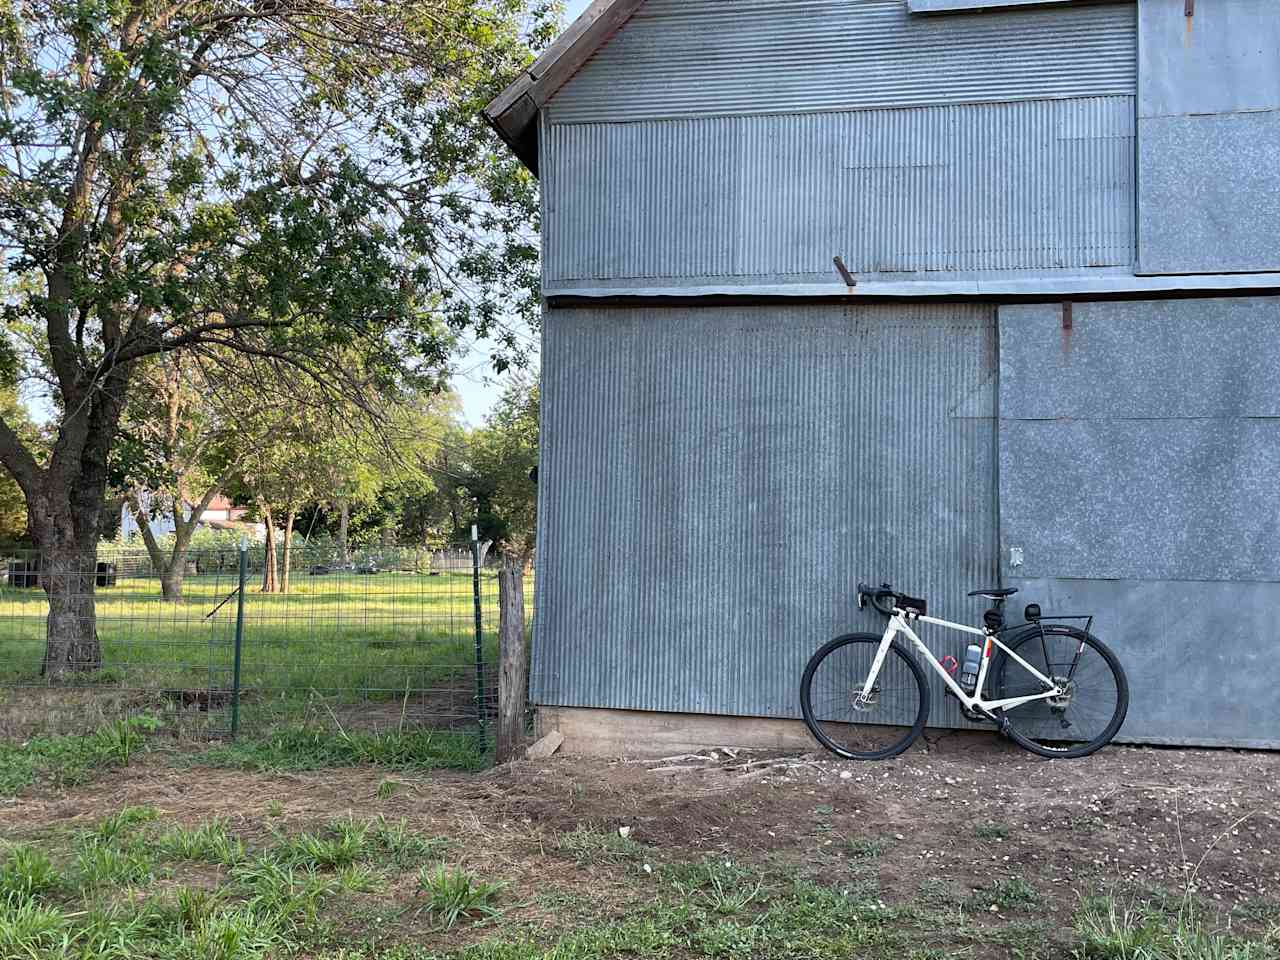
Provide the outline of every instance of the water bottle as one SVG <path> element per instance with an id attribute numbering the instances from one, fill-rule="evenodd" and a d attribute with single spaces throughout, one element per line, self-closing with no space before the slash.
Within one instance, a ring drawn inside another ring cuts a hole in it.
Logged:
<path id="1" fill-rule="evenodd" d="M 966 649 L 961 669 L 960 684 L 967 694 L 971 694 L 975 691 L 977 684 L 982 651 L 978 644 L 969 644 Z"/>

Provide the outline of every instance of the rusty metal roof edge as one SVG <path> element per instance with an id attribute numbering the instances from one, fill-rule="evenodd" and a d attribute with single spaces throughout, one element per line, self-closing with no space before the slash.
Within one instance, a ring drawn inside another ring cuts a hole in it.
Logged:
<path id="1" fill-rule="evenodd" d="M 861 280 L 852 288 L 842 283 L 711 285 L 706 286 L 566 288 L 545 287 L 543 296 L 550 304 L 604 300 L 666 300 L 693 301 L 718 298 L 819 299 L 863 300 L 867 299 L 983 298 L 1028 297 L 1049 300 L 1065 297 L 1125 296 L 1130 294 L 1269 293 L 1280 291 L 1280 273 L 1146 276 L 1106 276 L 1053 279 L 896 282 Z"/>
<path id="2" fill-rule="evenodd" d="M 483 109 L 486 120 L 524 163 L 537 175 L 537 138 L 530 135 L 539 110 L 632 15 L 645 0 L 596 0 L 524 71 Z"/>

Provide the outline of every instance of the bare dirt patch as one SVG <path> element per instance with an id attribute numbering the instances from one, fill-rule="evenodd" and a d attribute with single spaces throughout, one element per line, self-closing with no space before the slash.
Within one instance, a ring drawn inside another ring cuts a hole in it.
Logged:
<path id="1" fill-rule="evenodd" d="M 816 755 L 790 756 L 723 750 L 657 761 L 553 760 L 517 763 L 481 774 L 410 774 L 367 768 L 276 774 L 175 767 L 170 758 L 154 754 L 104 780 L 56 794 L 30 793 L 0 806 L 0 835 L 13 839 L 84 827 L 127 805 L 149 804 L 176 822 L 193 825 L 219 817 L 250 844 L 278 831 L 297 832 L 344 816 L 402 818 L 419 834 L 450 838 L 448 861 L 510 885 L 503 928 L 535 930 L 626 913 L 666 865 L 711 859 L 743 865 L 763 876 L 801 876 L 832 887 L 871 887 L 889 905 L 922 902 L 964 910 L 980 925 L 1022 920 L 1045 924 L 1050 936 L 1062 935 L 1083 894 L 1101 889 L 1121 897 L 1194 897 L 1239 929 L 1280 915 L 1280 755 L 1251 752 L 1112 747 L 1086 760 L 1045 762 L 992 739 L 954 738 L 883 763 L 845 763 Z M 424 927 L 411 872 L 392 884 L 396 910 L 355 905 L 343 923 L 362 935 L 387 912 L 387 937 L 452 948 L 494 934 L 492 926 L 437 935 Z M 625 850 L 575 853 L 564 839 L 578 830 L 615 838 L 625 832 Z"/>

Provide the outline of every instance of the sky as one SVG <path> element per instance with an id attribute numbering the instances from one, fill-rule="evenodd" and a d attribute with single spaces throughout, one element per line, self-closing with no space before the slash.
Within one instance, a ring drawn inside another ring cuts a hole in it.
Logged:
<path id="1" fill-rule="evenodd" d="M 452 382 L 461 400 L 463 416 L 471 425 L 480 425 L 500 394 L 504 383 L 503 379 L 493 374 L 489 361 L 489 345 L 482 341 L 474 344 L 466 354 L 459 357 L 455 364 L 456 370 Z M 589 4 L 591 0 L 566 0 L 566 24 L 578 16 Z"/>

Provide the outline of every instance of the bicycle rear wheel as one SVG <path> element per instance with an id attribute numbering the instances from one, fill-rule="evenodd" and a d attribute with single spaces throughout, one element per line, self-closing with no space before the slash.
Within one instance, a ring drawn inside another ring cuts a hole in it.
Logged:
<path id="1" fill-rule="evenodd" d="M 868 698 L 861 695 L 882 638 L 873 634 L 850 634 L 833 639 L 817 651 L 806 666 L 801 683 L 801 705 L 805 723 L 818 742 L 832 752 L 844 758 L 872 760 L 889 758 L 905 751 L 923 730 L 930 706 L 929 690 L 919 664 L 895 643 L 889 648 Z"/>
<path id="2" fill-rule="evenodd" d="M 1041 673 L 1052 678 L 1066 691 L 1062 697 L 1033 701 L 1004 711 L 1005 733 L 1019 745 L 1036 754 L 1051 758 L 1076 758 L 1091 755 L 1114 738 L 1126 716 L 1129 697 L 1127 679 L 1117 658 L 1100 640 L 1077 628 L 1056 623 L 1029 629 L 1008 645 L 1016 654 Z M 998 662 L 992 666 L 994 700 L 1035 694 L 1044 690 L 1043 685 L 1020 664 L 1001 651 Z"/>

